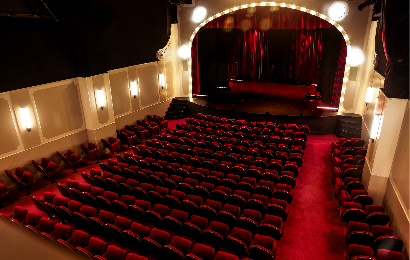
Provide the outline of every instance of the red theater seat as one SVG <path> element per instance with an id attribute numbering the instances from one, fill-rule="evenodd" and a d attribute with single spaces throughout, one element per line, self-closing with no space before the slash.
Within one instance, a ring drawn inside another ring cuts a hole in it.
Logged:
<path id="1" fill-rule="evenodd" d="M 165 255 L 167 259 L 176 259 L 174 260 L 180 259 L 184 259 L 185 255 L 189 253 L 191 249 L 192 242 L 188 240 L 178 236 L 174 236 L 172 239 L 170 244 L 163 247 L 163 251 L 164 257 Z"/>
<path id="2" fill-rule="evenodd" d="M 276 256 L 275 243 L 274 239 L 270 237 L 262 235 L 256 234 L 249 249 L 249 257 L 253 259 L 274 260 Z"/>
<path id="3" fill-rule="evenodd" d="M 203 244 L 196 243 L 190 253 L 185 256 L 185 259 L 190 260 L 213 260 L 215 255 L 215 251 L 214 248 L 207 246 Z"/>

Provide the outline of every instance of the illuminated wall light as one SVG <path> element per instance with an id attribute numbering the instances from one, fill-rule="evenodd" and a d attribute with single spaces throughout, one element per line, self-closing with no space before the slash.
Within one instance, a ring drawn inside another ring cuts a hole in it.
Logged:
<path id="1" fill-rule="evenodd" d="M 271 6 L 276 6 L 276 3 L 275 2 L 271 2 Z"/>
<path id="2" fill-rule="evenodd" d="M 291 5 L 291 8 L 294 9 L 297 7 L 295 5 Z"/>
<path id="3" fill-rule="evenodd" d="M 287 4 L 283 3 L 282 2 L 281 7 L 286 7 L 286 5 Z"/>
<path id="4" fill-rule="evenodd" d="M 323 13 L 320 17 L 322 19 L 324 19 L 326 17 Z"/>
<path id="5" fill-rule="evenodd" d="M 101 109 L 102 111 L 105 105 L 105 98 L 104 91 L 102 89 L 98 89 L 96 92 L 97 102 L 98 106 L 102 108 Z"/>
<path id="6" fill-rule="evenodd" d="M 158 75 L 158 77 L 159 83 L 161 87 L 164 87 L 165 83 L 165 75 L 162 73 Z"/>
<path id="7" fill-rule="evenodd" d="M 192 19 L 194 22 L 199 23 L 203 21 L 206 17 L 207 13 L 207 11 L 204 7 L 200 6 L 199 6 L 195 8 L 193 12 Z"/>
<path id="8" fill-rule="evenodd" d="M 344 30 L 343 29 L 343 27 L 339 26 L 336 28 L 340 31 Z"/>
<path id="9" fill-rule="evenodd" d="M 220 17 L 222 15 L 219 13 L 215 16 Z"/>
<path id="10" fill-rule="evenodd" d="M 184 59 L 190 58 L 191 54 L 191 48 L 187 45 L 182 45 L 178 50 L 178 56 Z"/>
<path id="11" fill-rule="evenodd" d="M 372 87 L 368 87 L 367 89 L 365 101 L 366 104 L 370 103 L 371 101 L 374 89 Z"/>
<path id="12" fill-rule="evenodd" d="M 344 102 L 344 97 L 341 97 L 340 100 L 340 102 Z"/>
<path id="13" fill-rule="evenodd" d="M 344 37 L 345 40 L 349 40 L 349 38 L 346 34 Z"/>
<path id="14" fill-rule="evenodd" d="M 316 12 L 312 10 L 310 13 L 313 15 L 317 14 L 316 13 Z"/>
<path id="15" fill-rule="evenodd" d="M 247 5 L 241 5 L 242 8 L 247 8 Z"/>
<path id="16" fill-rule="evenodd" d="M 307 8 L 303 7 L 302 6 L 301 11 L 305 12 L 303 11 L 306 11 L 306 9 Z"/>
<path id="17" fill-rule="evenodd" d="M 349 7 L 347 3 L 342 1 L 337 1 L 333 3 L 330 6 L 328 10 L 328 14 L 330 18 L 336 21 L 340 21 L 344 19 L 348 14 L 349 10 Z"/>
<path id="18" fill-rule="evenodd" d="M 333 20 L 328 21 L 333 25 L 335 24 L 335 21 Z"/>
<path id="19" fill-rule="evenodd" d="M 265 6 L 266 3 L 265 2 L 261 2 L 261 6 Z"/>
<path id="20" fill-rule="evenodd" d="M 343 80 L 343 82 L 348 82 L 348 78 L 344 77 Z"/>
<path id="21" fill-rule="evenodd" d="M 347 56 L 346 61 L 349 65 L 356 66 L 360 65 L 363 62 L 364 58 L 363 52 L 358 48 L 348 48 L 347 52 Z"/>
<path id="22" fill-rule="evenodd" d="M 22 107 L 20 110 L 21 118 L 22 116 L 23 123 L 26 128 L 28 132 L 30 132 L 32 127 L 30 116 L 27 108 L 26 107 Z"/>
<path id="23" fill-rule="evenodd" d="M 235 11 L 239 9 L 236 7 L 233 8 L 234 12 Z"/>
<path id="24" fill-rule="evenodd" d="M 137 82 L 133 81 L 131 81 L 131 93 L 134 97 L 135 98 L 136 98 L 139 92 L 138 93 Z"/>
<path id="25" fill-rule="evenodd" d="M 224 12 L 225 14 L 229 13 L 229 10 L 225 10 Z"/>
<path id="26" fill-rule="evenodd" d="M 345 68 L 345 71 L 349 71 L 350 69 L 349 65 L 348 67 L 347 65 Z"/>

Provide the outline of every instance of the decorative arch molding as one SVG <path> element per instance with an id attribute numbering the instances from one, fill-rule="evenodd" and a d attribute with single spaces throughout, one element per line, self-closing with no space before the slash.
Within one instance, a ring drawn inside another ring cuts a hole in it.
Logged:
<path id="1" fill-rule="evenodd" d="M 352 49 L 348 35 L 342 26 L 335 21 L 329 17 L 325 15 L 314 10 L 308 9 L 304 7 L 291 4 L 284 3 L 268 2 L 260 2 L 258 3 L 244 4 L 227 9 L 221 12 L 215 14 L 209 17 L 198 25 L 192 33 L 189 42 L 189 47 L 192 48 L 192 44 L 195 37 L 199 30 L 207 24 L 215 19 L 227 14 L 232 13 L 236 11 L 241 9 L 245 9 L 260 6 L 276 6 L 280 8 L 288 8 L 297 10 L 308 13 L 312 15 L 316 16 L 328 22 L 338 29 L 342 35 L 345 41 L 347 49 L 347 53 L 350 53 L 351 49 Z M 350 70 L 350 66 L 346 62 L 343 80 L 343 83 L 340 96 L 339 108 L 338 109 L 339 114 L 344 111 L 343 103 Z M 192 99 L 192 61 L 190 57 L 188 61 L 189 85 L 189 95 Z"/>

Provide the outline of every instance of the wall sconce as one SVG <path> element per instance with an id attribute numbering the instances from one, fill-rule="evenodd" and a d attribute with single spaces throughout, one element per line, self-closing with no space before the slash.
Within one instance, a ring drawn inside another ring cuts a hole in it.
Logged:
<path id="1" fill-rule="evenodd" d="M 131 92 L 135 99 L 137 97 L 138 93 L 137 82 L 133 81 L 131 81 Z"/>
<path id="2" fill-rule="evenodd" d="M 372 87 L 368 87 L 367 89 L 365 101 L 366 105 L 370 102 L 373 94 L 373 89 Z"/>
<path id="3" fill-rule="evenodd" d="M 162 88 L 164 87 L 165 81 L 165 77 L 163 73 L 159 74 L 159 83 Z"/>
<path id="4" fill-rule="evenodd" d="M 101 89 L 100 89 L 96 91 L 97 103 L 99 107 L 100 105 L 101 109 L 102 111 L 103 109 L 105 104 L 104 99 L 105 99 L 103 90 Z"/>
<path id="5" fill-rule="evenodd" d="M 32 124 L 31 126 L 31 121 L 28 110 L 26 107 L 22 107 L 24 108 L 21 108 L 21 116 L 23 120 L 23 123 L 27 129 L 28 132 L 32 131 L 31 130 Z"/>

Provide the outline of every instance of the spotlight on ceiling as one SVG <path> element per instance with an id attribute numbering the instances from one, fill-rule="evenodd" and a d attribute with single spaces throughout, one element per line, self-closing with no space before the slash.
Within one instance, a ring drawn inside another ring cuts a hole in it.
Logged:
<path id="1" fill-rule="evenodd" d="M 191 55 L 191 48 L 187 45 L 182 45 L 178 50 L 178 56 L 183 59 L 188 59 Z"/>
<path id="2" fill-rule="evenodd" d="M 348 49 L 347 54 L 346 62 L 350 65 L 352 66 L 356 66 L 360 65 L 363 61 L 364 60 L 364 56 L 362 50 L 358 48 L 350 48 L 352 49 Z"/>
<path id="3" fill-rule="evenodd" d="M 342 20 L 348 15 L 349 7 L 347 3 L 342 1 L 335 1 L 337 2 L 332 3 L 329 8 L 328 11 L 329 17 L 332 19 L 336 21 L 340 21 Z"/>
<path id="4" fill-rule="evenodd" d="M 199 6 L 194 9 L 192 19 L 194 22 L 199 23 L 203 21 L 206 18 L 207 12 L 206 8 L 202 7 L 203 6 Z"/>

